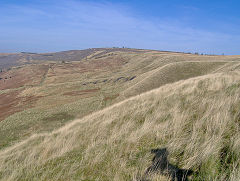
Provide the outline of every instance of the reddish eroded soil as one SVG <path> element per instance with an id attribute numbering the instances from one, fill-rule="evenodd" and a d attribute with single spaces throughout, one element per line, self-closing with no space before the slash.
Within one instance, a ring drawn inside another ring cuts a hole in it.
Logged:
<path id="1" fill-rule="evenodd" d="M 5 94 L 0 94 L 0 121 L 4 119 L 10 115 L 21 110 L 18 106 L 17 108 L 16 105 L 19 103 L 19 99 L 17 98 L 18 92 L 16 91 L 17 92 L 13 92 Z"/>
<path id="2" fill-rule="evenodd" d="M 4 120 L 6 118 L 14 113 L 22 111 L 27 108 L 33 107 L 36 101 L 41 98 L 40 96 L 36 97 L 32 96 L 22 97 L 18 97 L 20 91 L 15 91 L 8 93 L 0 94 L 0 121 Z"/>
<path id="3" fill-rule="evenodd" d="M 8 71 L 2 72 L 0 74 L 0 90 L 9 89 L 13 89 L 22 87 L 27 85 L 30 86 L 35 86 L 41 84 L 44 79 L 46 74 L 48 70 L 48 65 L 30 65 L 32 66 L 27 66 L 18 68 L 14 68 Z M 18 97 L 18 95 L 22 92 L 19 90 L 13 90 L 7 93 L 0 94 L 0 121 L 5 119 L 7 117 L 17 112 L 23 111 L 24 109 L 32 107 L 35 103 L 40 97 L 29 96 L 25 97 Z"/>
<path id="4" fill-rule="evenodd" d="M 105 101 L 116 99 L 119 95 L 120 94 L 116 94 L 114 95 L 105 97 L 104 100 Z"/>
<path id="5" fill-rule="evenodd" d="M 99 91 L 101 89 L 99 88 L 95 89 L 89 89 L 78 91 L 67 92 L 62 95 L 72 96 L 87 95 L 91 95 L 91 94 Z"/>
<path id="6" fill-rule="evenodd" d="M 48 70 L 49 65 L 32 65 L 30 66 L 23 67 L 17 68 L 15 68 L 5 72 L 1 72 L 0 75 L 0 90 L 8 89 L 12 89 L 22 87 L 26 85 L 32 85 L 32 86 L 40 84 L 44 78 L 44 77 Z"/>

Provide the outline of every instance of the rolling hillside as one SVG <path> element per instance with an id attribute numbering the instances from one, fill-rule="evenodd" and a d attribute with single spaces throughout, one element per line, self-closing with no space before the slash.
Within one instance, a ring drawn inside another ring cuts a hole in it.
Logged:
<path id="1" fill-rule="evenodd" d="M 91 50 L 60 52 L 42 59 L 36 55 L 32 55 L 31 62 L 13 67 L 0 73 L 0 110 L 0 145 L 0 180 L 133 180 L 142 175 L 151 162 L 150 149 L 168 147 L 170 162 L 182 168 L 191 169 L 195 172 L 191 180 L 240 180 L 240 156 L 238 151 L 240 144 L 239 126 L 240 56 L 215 56 L 186 54 L 182 53 L 129 49 L 89 49 Z M 151 180 L 166 180 L 167 178 L 158 175 Z"/>

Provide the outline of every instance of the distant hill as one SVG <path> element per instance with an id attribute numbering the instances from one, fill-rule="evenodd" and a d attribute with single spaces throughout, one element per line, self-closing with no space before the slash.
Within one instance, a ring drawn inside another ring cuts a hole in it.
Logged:
<path id="1" fill-rule="evenodd" d="M 137 49 L 117 48 L 109 48 L 111 49 L 105 48 L 90 48 L 92 49 L 78 50 L 72 50 L 59 52 L 49 53 L 34 53 L 30 52 L 12 53 L 10 54 L 0 53 L 0 69 L 4 69 L 16 66 L 35 63 L 41 63 L 37 61 L 79 61 L 97 52 L 99 53 L 93 56 L 95 56 L 95 57 L 103 55 L 107 53 L 119 51 L 124 52 L 134 52 L 142 51 Z"/>

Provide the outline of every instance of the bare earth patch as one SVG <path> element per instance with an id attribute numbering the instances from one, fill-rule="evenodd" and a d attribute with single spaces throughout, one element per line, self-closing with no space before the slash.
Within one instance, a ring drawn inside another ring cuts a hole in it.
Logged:
<path id="1" fill-rule="evenodd" d="M 16 68 L 5 72 L 1 72 L 0 75 L 0 90 L 8 89 L 12 89 L 22 87 L 26 85 L 32 86 L 40 84 L 44 75 L 48 70 L 48 65 L 39 65 L 37 66 L 29 66 L 21 68 Z"/>

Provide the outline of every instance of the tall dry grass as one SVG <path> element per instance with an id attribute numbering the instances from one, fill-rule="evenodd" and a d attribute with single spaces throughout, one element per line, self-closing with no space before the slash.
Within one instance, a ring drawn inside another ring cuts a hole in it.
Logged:
<path id="1" fill-rule="evenodd" d="M 208 75 L 174 83 L 131 98 L 100 111 L 70 123 L 61 128 L 50 133 L 35 135 L 25 141 L 0 151 L 0 180 L 132 180 L 141 175 L 151 162 L 150 148 L 167 147 L 170 152 L 170 162 L 182 168 L 189 168 L 195 171 L 194 180 L 240 180 L 240 131 L 240 101 L 239 97 L 240 89 L 240 74 L 236 72 L 231 72 L 227 74 L 221 73 Z M 163 180 L 167 178 L 156 178 L 156 180 Z"/>

